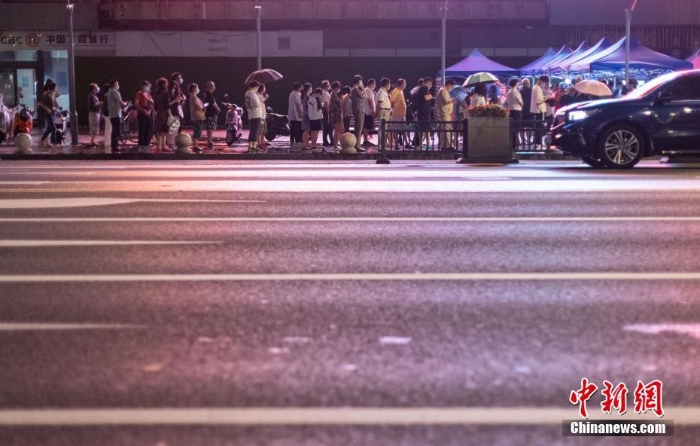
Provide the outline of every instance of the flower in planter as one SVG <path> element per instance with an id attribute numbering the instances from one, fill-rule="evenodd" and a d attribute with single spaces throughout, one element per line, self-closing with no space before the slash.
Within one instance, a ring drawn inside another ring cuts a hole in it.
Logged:
<path id="1" fill-rule="evenodd" d="M 508 117 L 508 111 L 500 105 L 494 104 L 487 104 L 487 105 L 472 107 L 467 108 L 467 113 L 469 117 L 480 117 L 497 118 Z"/>

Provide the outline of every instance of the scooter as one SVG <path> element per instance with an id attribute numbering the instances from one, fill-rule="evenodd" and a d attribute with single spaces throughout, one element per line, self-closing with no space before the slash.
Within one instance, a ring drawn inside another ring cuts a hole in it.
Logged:
<path id="1" fill-rule="evenodd" d="M 225 139 L 228 146 L 232 146 L 236 142 L 240 141 L 242 135 L 241 131 L 243 127 L 242 120 L 243 109 L 236 104 L 226 102 L 222 102 L 222 105 L 227 108 L 225 119 L 226 133 L 226 137 Z M 228 95 L 224 95 L 224 100 L 228 101 Z"/>
<path id="2" fill-rule="evenodd" d="M 57 145 L 69 145 L 66 137 L 67 125 L 67 121 L 68 111 L 63 109 L 64 108 L 59 108 L 54 117 L 54 122 L 56 129 L 55 140 Z"/>
<path id="3" fill-rule="evenodd" d="M 269 142 L 280 136 L 290 136 L 291 132 L 290 129 L 288 116 L 273 113 L 273 109 L 271 107 L 267 107 L 266 119 L 267 131 L 265 137 Z"/>

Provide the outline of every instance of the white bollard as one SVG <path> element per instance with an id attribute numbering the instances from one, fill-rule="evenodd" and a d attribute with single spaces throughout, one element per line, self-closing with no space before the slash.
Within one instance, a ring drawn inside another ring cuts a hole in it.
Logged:
<path id="1" fill-rule="evenodd" d="M 176 148 L 175 154 L 188 154 L 192 153 L 190 149 L 191 143 L 192 145 L 192 140 L 189 134 L 184 133 L 180 133 L 180 134 L 176 136 L 174 141 Z"/>
<path id="2" fill-rule="evenodd" d="M 354 134 L 348 132 L 341 135 L 340 141 L 341 149 L 340 153 L 347 154 L 357 154 L 356 146 L 357 140 Z"/>
<path id="3" fill-rule="evenodd" d="M 30 135 L 25 133 L 20 133 L 15 135 L 14 139 L 14 143 L 16 148 L 15 154 L 32 154 L 31 146 L 33 141 Z"/>

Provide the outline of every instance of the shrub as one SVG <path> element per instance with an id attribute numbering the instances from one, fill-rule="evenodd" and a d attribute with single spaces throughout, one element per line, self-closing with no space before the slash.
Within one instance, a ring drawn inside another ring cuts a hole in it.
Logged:
<path id="1" fill-rule="evenodd" d="M 474 107 L 470 107 L 466 110 L 469 117 L 482 117 L 497 118 L 508 117 L 509 115 L 507 110 L 501 106 L 496 104 L 486 104 L 488 105 Z"/>

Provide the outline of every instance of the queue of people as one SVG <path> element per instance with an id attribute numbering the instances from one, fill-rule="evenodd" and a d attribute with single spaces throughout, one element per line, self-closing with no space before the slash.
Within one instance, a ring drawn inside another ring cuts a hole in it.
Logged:
<path id="1" fill-rule="evenodd" d="M 373 146 L 383 144 L 389 150 L 407 150 L 433 147 L 432 140 L 435 133 L 429 122 L 442 122 L 438 135 L 440 150 L 455 150 L 458 135 L 452 133 L 451 122 L 465 120 L 467 108 L 497 103 L 507 109 L 510 117 L 515 120 L 550 121 L 558 108 L 577 102 L 592 99 L 565 84 L 551 87 L 549 76 L 540 76 L 532 87 L 529 79 L 510 79 L 505 86 L 500 82 L 475 84 L 463 101 L 459 101 L 450 94 L 456 83 L 450 78 L 437 90 L 431 77 L 419 79 L 415 87 L 408 92 L 406 79 L 399 79 L 393 84 L 389 78 L 373 79 L 355 75 L 350 85 L 342 86 L 341 82 L 324 80 L 315 89 L 311 83 L 295 83 L 289 96 L 287 113 L 290 127 L 290 143 L 295 149 L 334 151 L 340 148 L 340 137 L 351 130 L 356 138 L 356 151 L 363 152 Z M 199 144 L 214 150 L 213 132 L 217 127 L 221 109 L 215 97 L 215 83 L 207 81 L 203 93 L 195 82 L 184 89 L 182 73 L 176 72 L 168 78 L 159 78 L 153 87 L 150 81 L 144 79 L 132 102 L 122 99 L 118 80 L 112 79 L 102 88 L 96 83 L 89 84 L 88 100 L 90 147 L 96 147 L 101 121 L 104 117 L 104 146 L 108 151 L 119 152 L 120 133 L 124 119 L 130 119 L 138 128 L 138 151 L 150 151 L 151 139 L 155 134 L 155 152 L 164 153 L 174 152 L 174 137 L 181 131 L 187 102 L 192 126 L 192 148 L 196 153 L 204 150 Z M 266 151 L 266 120 L 268 95 L 264 84 L 251 80 L 245 94 L 245 104 L 250 128 L 248 146 L 250 152 Z M 56 145 L 56 128 L 52 119 L 57 109 L 57 85 L 48 79 L 38 105 L 45 125 L 45 130 L 41 138 L 42 147 L 48 148 Z M 385 141 L 374 140 L 378 122 L 404 122 L 408 120 L 419 123 L 411 140 L 405 132 L 386 131 Z M 616 91 L 616 96 L 627 94 L 637 87 L 636 79 L 631 79 L 626 88 Z M 536 131 L 530 147 L 536 150 L 542 149 L 542 134 Z M 0 127 L 0 139 L 4 136 Z"/>

